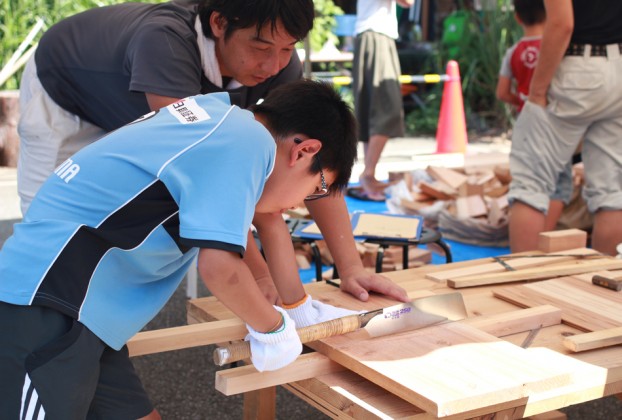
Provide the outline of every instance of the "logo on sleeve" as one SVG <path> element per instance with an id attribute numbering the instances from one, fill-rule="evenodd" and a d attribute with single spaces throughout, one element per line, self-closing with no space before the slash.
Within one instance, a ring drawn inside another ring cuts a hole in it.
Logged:
<path id="1" fill-rule="evenodd" d="M 54 172 L 58 176 L 66 183 L 69 183 L 70 180 L 78 174 L 80 170 L 80 166 L 71 159 L 68 159 L 58 167 Z"/>
<path id="2" fill-rule="evenodd" d="M 207 112 L 200 106 L 199 106 L 194 98 L 187 98 L 183 100 L 172 104 L 166 107 L 173 116 L 174 116 L 183 124 L 190 124 L 208 120 L 211 118 Z"/>

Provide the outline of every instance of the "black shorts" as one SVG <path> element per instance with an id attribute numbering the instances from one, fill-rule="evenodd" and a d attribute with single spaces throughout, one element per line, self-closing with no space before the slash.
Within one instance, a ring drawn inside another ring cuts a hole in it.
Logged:
<path id="1" fill-rule="evenodd" d="M 109 347 L 82 324 L 52 309 L 35 306 L 19 306 L 0 302 L 0 396 L 0 412 L 3 419 L 37 419 L 43 411 L 46 419 L 137 419 L 147 415 L 154 409 L 129 359 L 126 346 L 118 352 Z"/>

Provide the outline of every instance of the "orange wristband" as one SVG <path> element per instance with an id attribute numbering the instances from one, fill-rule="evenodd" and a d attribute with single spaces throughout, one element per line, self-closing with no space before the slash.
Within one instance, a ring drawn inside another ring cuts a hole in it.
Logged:
<path id="1" fill-rule="evenodd" d="M 283 303 L 282 306 L 285 309 L 293 309 L 300 306 L 305 303 L 305 302 L 309 296 L 310 295 L 305 294 L 305 296 L 300 300 L 291 304 L 287 304 Z"/>

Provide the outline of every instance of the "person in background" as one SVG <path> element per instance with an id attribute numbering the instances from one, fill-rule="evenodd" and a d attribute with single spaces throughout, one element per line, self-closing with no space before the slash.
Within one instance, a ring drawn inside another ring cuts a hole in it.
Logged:
<path id="1" fill-rule="evenodd" d="M 621 48 L 622 42 L 622 3 L 605 1 L 571 0 L 545 0 L 546 19 L 539 57 L 532 78 L 528 97 L 514 127 L 510 157 L 512 180 L 509 193 L 510 209 L 509 234 L 512 253 L 537 249 L 538 234 L 544 230 L 547 209 L 557 181 L 581 141 L 585 181 L 583 195 L 594 218 L 591 244 L 594 249 L 609 255 L 616 255 L 616 245 L 622 241 L 622 127 L 622 85 L 617 78 L 622 72 Z"/>
<path id="2" fill-rule="evenodd" d="M 197 2 L 171 2 L 159 4 L 128 3 L 93 9 L 67 18 L 50 28 L 42 38 L 33 59 L 27 64 L 20 87 L 21 115 L 18 128 L 21 143 L 18 165 L 18 189 L 24 214 L 41 184 L 52 171 L 74 153 L 107 133 L 133 121 L 143 115 L 195 94 L 225 91 L 235 93 L 237 103 L 245 108 L 255 104 L 271 90 L 285 83 L 302 77 L 302 67 L 295 51 L 295 44 L 306 37 L 313 25 L 314 9 L 312 0 L 201 0 Z M 309 203 L 308 209 L 323 233 L 341 276 L 341 289 L 365 301 L 371 290 L 403 301 L 408 300 L 406 292 L 385 277 L 365 270 L 360 259 L 349 224 L 349 214 L 342 195 L 336 194 L 328 198 Z M 266 265 L 256 245 L 250 241 L 245 256 L 266 296 L 276 304 L 279 298 Z M 281 255 L 284 270 L 299 278 L 293 253 Z M 274 232 L 275 237 L 261 240 L 284 240 L 285 232 Z"/>
<path id="3" fill-rule="evenodd" d="M 361 188 L 350 188 L 347 193 L 355 198 L 373 201 L 385 201 L 384 189 L 388 186 L 376 178 L 376 168 L 383 150 L 389 138 L 404 136 L 404 114 L 400 80 L 401 70 L 395 41 L 398 37 L 398 22 L 396 12 L 396 4 L 407 8 L 413 5 L 413 0 L 357 0 L 356 35 L 352 69 L 354 102 L 355 111 L 359 125 L 359 139 L 363 143 L 364 157 L 364 167 L 359 179 Z"/>
<path id="4" fill-rule="evenodd" d="M 546 15 L 543 0 L 514 0 L 515 19 L 523 30 L 523 37 L 506 51 L 501 66 L 496 91 L 496 95 L 498 99 L 516 108 L 519 113 L 528 97 L 529 88 L 540 50 L 540 46 Z M 551 197 L 544 227 L 544 231 L 554 230 L 565 206 L 569 201 L 572 195 L 573 184 L 572 165 L 569 163 L 558 179 L 555 191 Z"/>
<path id="5" fill-rule="evenodd" d="M 357 312 L 317 302 L 308 295 L 297 277 L 273 275 L 284 306 L 273 306 L 260 291 L 243 257 L 247 244 L 247 234 L 254 217 L 281 212 L 305 199 L 319 201 L 346 188 L 357 153 L 356 123 L 349 107 L 330 85 L 301 79 L 272 90 L 261 104 L 251 107 L 252 113 L 234 105 L 229 93 L 216 93 L 185 98 L 121 128 L 77 152 L 58 167 L 39 190 L 27 214 L 0 251 L 0 393 L 0 411 L 4 419 L 138 419 L 160 419 L 130 362 L 126 342 L 154 317 L 172 295 L 197 255 L 200 275 L 211 293 L 247 324 L 253 364 L 259 371 L 279 369 L 295 360 L 303 348 L 295 329 Z M 264 244 L 271 254 L 278 254 L 281 248 L 293 248 L 292 241 Z M 285 225 L 284 220 L 271 218 L 276 224 Z"/>

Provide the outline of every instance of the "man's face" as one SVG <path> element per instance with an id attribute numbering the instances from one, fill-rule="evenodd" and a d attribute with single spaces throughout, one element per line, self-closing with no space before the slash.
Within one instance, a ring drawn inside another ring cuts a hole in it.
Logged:
<path id="1" fill-rule="evenodd" d="M 216 44 L 216 54 L 222 76 L 232 78 L 246 86 L 254 86 L 275 75 L 288 64 L 295 49 L 296 40 L 288 34 L 280 21 L 279 21 L 274 32 L 269 24 L 265 25 L 258 35 L 255 26 L 234 31 L 226 41 L 224 36 L 226 23 L 217 13 L 213 13 L 210 21 Z"/>

